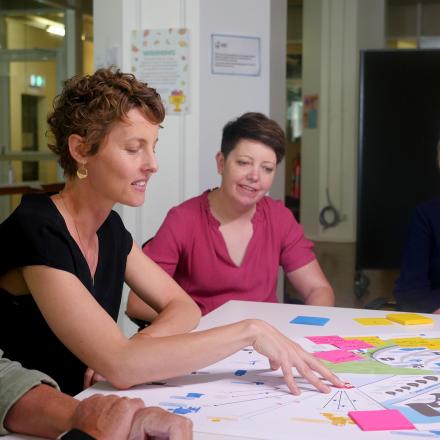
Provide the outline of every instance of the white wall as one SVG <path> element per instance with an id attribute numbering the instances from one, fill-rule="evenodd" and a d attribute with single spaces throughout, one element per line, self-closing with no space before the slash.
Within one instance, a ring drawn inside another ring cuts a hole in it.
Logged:
<path id="1" fill-rule="evenodd" d="M 301 201 L 300 220 L 304 227 L 306 235 L 314 238 L 318 236 L 318 226 L 316 217 L 319 205 L 319 191 L 320 179 L 319 175 L 320 163 L 320 150 L 319 145 L 320 131 L 316 129 L 311 130 L 307 129 L 303 129 L 301 143 L 301 160 L 302 164 L 301 183 Z M 322 7 L 321 2 L 304 0 L 303 9 L 303 53 L 302 90 L 303 96 L 319 93 L 321 77 L 320 69 L 321 63 L 321 37 Z"/>
<path id="2" fill-rule="evenodd" d="M 270 39 L 269 58 L 270 74 L 269 115 L 275 120 L 285 129 L 287 120 L 286 109 L 286 54 L 287 46 L 286 42 L 287 36 L 287 5 L 285 0 L 272 0 L 270 11 Z M 271 189 L 271 196 L 276 199 L 280 199 L 284 201 L 285 191 L 285 161 L 283 160 L 278 166 L 275 179 Z M 278 298 L 282 300 L 282 285 L 280 285 L 278 291 Z"/>
<path id="3" fill-rule="evenodd" d="M 180 27 L 187 26 L 190 30 L 190 114 L 182 116 L 168 116 L 164 122 L 157 150 L 160 172 L 150 180 L 147 192 L 147 200 L 142 208 L 117 207 L 125 224 L 139 243 L 155 233 L 169 208 L 219 183 L 214 158 L 220 146 L 222 126 L 228 121 L 246 111 L 260 111 L 273 116 L 284 126 L 285 54 L 286 20 L 280 24 L 277 17 L 277 28 L 271 30 L 272 19 L 286 13 L 288 7 L 285 0 L 94 0 L 95 59 L 97 66 L 115 57 L 123 70 L 130 71 L 130 36 L 133 29 Z M 254 36 L 261 37 L 261 75 L 256 77 L 212 75 L 210 65 L 210 45 L 212 33 Z M 280 185 L 276 184 L 272 196 L 283 198 L 283 171 L 281 166 Z M 122 320 L 122 325 L 126 334 L 131 328 Z M 271 101 L 271 92 L 277 97 Z M 125 310 L 125 303 L 120 309 Z"/>
<path id="4" fill-rule="evenodd" d="M 201 65 L 200 88 L 202 92 L 200 103 L 201 110 L 200 125 L 200 161 L 199 176 L 201 188 L 207 188 L 216 186 L 219 180 L 215 173 L 214 156 L 219 149 L 221 137 L 221 129 L 225 122 L 247 111 L 259 111 L 269 113 L 269 74 L 270 20 L 270 0 L 239 0 L 202 0 L 201 5 Z M 211 33 L 257 36 L 261 38 L 261 54 L 262 64 L 261 75 L 257 77 L 222 75 L 215 75 L 210 73 L 210 37 Z"/>
<path id="5" fill-rule="evenodd" d="M 119 206 L 118 209 L 127 227 L 132 233 L 135 240 L 141 243 L 156 232 L 168 210 L 182 200 L 198 193 L 199 187 L 197 176 L 198 172 L 198 159 L 197 155 L 198 137 L 197 125 L 199 110 L 198 97 L 200 88 L 191 86 L 191 114 L 184 116 L 168 116 L 162 124 L 164 128 L 160 131 L 157 152 L 159 167 L 159 173 L 150 180 L 147 191 L 146 202 L 142 208 L 137 209 Z M 198 84 L 199 71 L 198 28 L 198 1 L 188 2 L 173 0 L 94 0 L 95 59 L 97 64 L 108 64 L 108 59 L 115 55 L 123 71 L 130 71 L 131 66 L 130 53 L 130 44 L 131 32 L 135 29 L 181 27 L 188 26 L 191 30 L 191 63 L 190 80 L 191 84 Z M 185 177 L 190 175 L 192 179 Z"/>
<path id="6" fill-rule="evenodd" d="M 303 79 L 303 95 L 312 94 L 319 94 L 319 105 L 318 128 L 303 129 L 302 155 L 301 221 L 304 227 L 306 235 L 315 240 L 327 241 L 354 242 L 356 235 L 356 204 L 357 172 L 359 60 L 360 49 L 385 47 L 385 0 L 304 0 Z M 328 187 L 331 201 L 343 219 L 337 226 L 325 229 L 319 223 L 319 213 L 328 204 L 326 192 Z"/>

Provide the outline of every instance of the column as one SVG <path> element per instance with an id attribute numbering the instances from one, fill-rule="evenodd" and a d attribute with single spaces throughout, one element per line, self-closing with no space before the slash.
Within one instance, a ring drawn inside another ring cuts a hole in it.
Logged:
<path id="1" fill-rule="evenodd" d="M 140 208 L 117 207 L 124 222 L 138 243 L 154 235 L 169 209 L 183 201 L 219 184 L 214 157 L 220 146 L 222 128 L 225 123 L 246 111 L 259 111 L 274 117 L 284 127 L 286 18 L 287 4 L 285 0 L 94 0 L 94 24 L 95 60 L 98 67 L 116 62 L 123 71 L 130 71 L 130 44 L 131 32 L 136 29 L 188 27 L 190 32 L 190 80 L 189 113 L 185 115 L 168 115 L 163 123 L 164 129 L 160 131 L 157 152 L 160 170 L 149 182 L 144 206 Z M 211 72 L 211 34 L 221 34 L 259 37 L 261 41 L 261 73 L 255 76 L 218 75 Z M 283 185 L 271 195 L 284 199 Z M 276 28 L 272 21 L 275 17 L 281 17 L 281 23 L 277 18 Z M 282 99 L 271 100 L 271 93 Z M 120 308 L 125 311 L 125 303 Z"/>
<path id="2" fill-rule="evenodd" d="M 383 48 L 385 44 L 385 0 L 304 0 L 303 33 L 303 96 L 312 95 L 319 95 L 318 123 L 316 128 L 305 128 L 303 132 L 301 156 L 302 162 L 301 219 L 307 236 L 315 240 L 327 241 L 354 242 L 356 235 L 356 203 L 358 122 L 359 56 L 361 49 Z M 329 205 L 327 191 L 331 202 L 340 214 L 341 222 L 333 227 L 324 228 L 319 221 L 319 216 L 322 209 Z"/>

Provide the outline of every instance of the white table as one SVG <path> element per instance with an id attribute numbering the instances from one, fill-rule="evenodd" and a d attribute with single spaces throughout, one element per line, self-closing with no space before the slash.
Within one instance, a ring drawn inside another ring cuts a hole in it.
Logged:
<path id="1" fill-rule="evenodd" d="M 197 330 L 203 330 L 249 318 L 256 318 L 266 320 L 291 338 L 295 337 L 321 335 L 339 335 L 343 336 L 370 335 L 393 333 L 399 333 L 403 336 L 421 332 L 440 330 L 440 315 L 429 315 L 434 319 L 434 324 L 428 325 L 405 326 L 397 324 L 389 326 L 382 326 L 366 327 L 356 322 L 352 318 L 371 317 L 385 317 L 390 311 L 340 308 L 251 302 L 231 301 L 202 318 Z M 298 315 L 330 317 L 330 322 L 323 326 L 301 325 L 293 325 L 288 322 Z M 199 431 L 196 424 L 194 438 L 200 440 L 250 439 L 250 437 L 242 437 L 227 435 L 211 434 Z M 392 438 L 396 440 L 396 435 L 386 431 L 376 432 L 367 432 L 356 431 L 356 437 L 363 437 L 376 440 Z M 84 398 L 97 392 L 106 392 L 106 388 L 98 384 L 81 393 L 78 397 Z M 308 440 L 313 438 L 320 439 L 328 438 L 325 424 L 320 431 L 313 437 L 308 436 Z M 149 390 L 140 388 L 135 391 L 139 397 L 143 397 Z M 27 436 L 11 435 L 3 438 L 7 439 L 27 439 Z M 292 438 L 300 438 L 302 437 L 293 435 Z M 302 429 L 299 425 L 297 433 Z M 127 392 L 132 397 L 132 393 Z"/>
<path id="2" fill-rule="evenodd" d="M 434 319 L 436 325 L 419 325 L 405 326 L 401 325 L 383 326 L 365 326 L 356 322 L 352 318 L 384 317 L 388 314 L 394 312 L 379 310 L 313 306 L 237 301 L 230 301 L 202 318 L 197 330 L 203 330 L 241 320 L 252 318 L 262 319 L 277 327 L 280 331 L 291 337 L 319 335 L 351 335 L 372 333 L 395 333 L 410 334 L 414 332 L 440 330 L 440 315 L 425 315 Z M 329 322 L 323 326 L 303 325 L 293 325 L 288 322 L 297 315 L 320 316 L 331 318 Z"/>

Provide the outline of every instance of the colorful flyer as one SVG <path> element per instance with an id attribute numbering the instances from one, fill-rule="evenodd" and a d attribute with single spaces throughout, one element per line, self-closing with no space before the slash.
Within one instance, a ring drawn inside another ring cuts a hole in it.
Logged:
<path id="1" fill-rule="evenodd" d="M 309 129 L 313 129 L 318 127 L 318 119 L 319 101 L 319 97 L 317 93 L 312 95 L 305 95 L 303 101 L 303 127 Z"/>
<path id="2" fill-rule="evenodd" d="M 189 109 L 189 72 L 189 31 L 185 28 L 169 28 L 167 29 L 156 29 L 136 30 L 132 32 L 131 58 L 132 64 L 132 71 L 138 79 L 147 83 L 156 90 L 161 96 L 167 112 L 171 114 L 178 114 L 187 113 Z"/>

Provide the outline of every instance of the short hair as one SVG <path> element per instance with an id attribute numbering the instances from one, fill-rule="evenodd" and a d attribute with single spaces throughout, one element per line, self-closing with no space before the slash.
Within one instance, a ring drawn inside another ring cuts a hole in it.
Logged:
<path id="1" fill-rule="evenodd" d="M 278 123 L 261 113 L 255 112 L 248 112 L 226 124 L 223 129 L 221 145 L 221 152 L 226 160 L 229 154 L 236 146 L 240 141 L 245 139 L 259 142 L 270 148 L 275 152 L 277 164 L 281 162 L 285 154 L 286 137 L 283 130 Z"/>
<path id="2" fill-rule="evenodd" d="M 59 158 L 59 164 L 63 168 L 65 176 L 73 177 L 77 170 L 77 164 L 69 152 L 68 141 L 70 135 L 76 134 L 84 138 L 85 143 L 89 148 L 87 154 L 92 155 L 96 154 L 103 140 L 115 122 L 124 120 L 131 109 L 135 108 L 139 109 L 146 119 L 154 124 L 160 124 L 165 116 L 165 110 L 160 95 L 145 83 L 138 80 L 131 73 L 123 73 L 118 69 L 112 67 L 99 69 L 93 75 L 77 75 L 66 81 L 60 94 L 55 98 L 52 112 L 48 115 L 47 120 L 52 138 L 49 147 Z"/>

